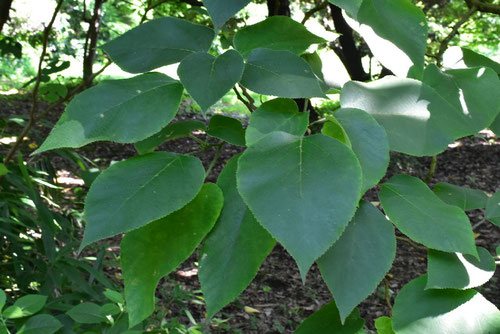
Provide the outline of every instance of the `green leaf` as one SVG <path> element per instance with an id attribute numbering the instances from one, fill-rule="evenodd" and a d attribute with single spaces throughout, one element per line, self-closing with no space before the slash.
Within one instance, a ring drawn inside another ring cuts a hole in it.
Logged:
<path id="1" fill-rule="evenodd" d="M 41 315 L 36 315 L 30 318 L 21 326 L 17 332 L 17 334 L 51 334 L 56 333 L 59 329 L 63 327 L 62 323 L 54 317 L 50 315 L 46 314 L 39 314 Z"/>
<path id="2" fill-rule="evenodd" d="M 39 92 L 41 98 L 46 101 L 50 103 L 52 103 L 56 102 L 61 99 L 65 98 L 68 92 L 68 90 L 66 86 L 62 84 L 53 83 L 49 83 L 44 85 L 40 87 Z"/>
<path id="3" fill-rule="evenodd" d="M 363 110 L 371 114 L 385 129 L 388 137 L 391 150 L 417 156 L 435 155 L 445 150 L 448 144 L 468 131 L 467 121 L 463 113 L 452 106 L 431 87 L 419 81 L 410 79 L 401 79 L 393 77 L 383 77 L 385 78 L 369 83 L 349 82 L 344 85 L 341 94 L 341 104 L 343 108 L 355 108 Z"/>
<path id="4" fill-rule="evenodd" d="M 113 290 L 107 289 L 104 292 L 104 296 L 111 301 L 118 304 L 124 304 L 125 301 L 121 293 Z"/>
<path id="5" fill-rule="evenodd" d="M 479 255 L 479 260 L 472 256 L 459 253 L 449 253 L 433 250 L 428 250 L 428 275 L 426 289 L 467 289 L 477 287 L 487 282 L 494 275 L 496 266 L 494 259 L 488 251 L 481 247 L 476 247 Z"/>
<path id="6" fill-rule="evenodd" d="M 156 147 L 165 142 L 189 136 L 193 131 L 200 130 L 206 130 L 205 123 L 195 120 L 185 120 L 169 124 L 165 127 L 159 132 L 135 144 L 135 147 L 139 154 L 144 154 L 149 153 L 154 151 Z"/>
<path id="7" fill-rule="evenodd" d="M 220 175 L 217 183 L 224 193 L 224 207 L 217 223 L 207 238 L 201 253 L 199 276 L 200 281 L 207 306 L 207 317 L 210 318 L 223 307 L 235 299 L 249 284 L 255 276 L 261 264 L 275 245 L 275 241 L 268 233 L 255 219 L 241 198 L 236 187 L 236 170 L 239 156 L 234 156 L 226 165 Z"/>
<path id="8" fill-rule="evenodd" d="M 342 323 L 335 304 L 333 301 L 324 306 L 305 320 L 302 323 L 295 331 L 294 334 L 358 334 L 363 333 L 364 321 L 360 316 L 359 312 L 357 309 L 353 311 L 351 315 Z"/>
<path id="9" fill-rule="evenodd" d="M 406 175 L 398 175 L 393 177 L 381 186 L 379 197 L 385 212 L 398 229 L 412 239 L 430 248 L 447 252 L 458 252 L 477 256 L 472 229 L 468 218 L 462 210 L 455 206 L 449 205 L 441 201 L 427 186 L 424 182 L 417 178 Z"/>
<path id="10" fill-rule="evenodd" d="M 348 136 L 344 128 L 337 120 L 333 115 L 326 115 L 325 118 L 327 120 L 323 125 L 322 130 L 321 128 L 321 133 L 325 135 L 333 138 L 343 143 L 352 149 L 352 146 Z"/>
<path id="11" fill-rule="evenodd" d="M 114 316 L 119 314 L 122 312 L 119 306 L 113 303 L 108 303 L 101 306 L 100 307 L 100 313 L 104 316 Z"/>
<path id="12" fill-rule="evenodd" d="M 6 303 L 6 299 L 7 299 L 5 292 L 1 289 L 0 290 L 0 313 L 1 315 L 1 310 L 2 310 Z"/>
<path id="13" fill-rule="evenodd" d="M 241 122 L 234 118 L 220 115 L 215 115 L 211 117 L 207 131 L 207 135 L 218 138 L 234 145 L 245 146 L 245 130 L 244 130 Z"/>
<path id="14" fill-rule="evenodd" d="M 66 147 L 75 148 L 97 141 L 112 141 L 120 143 L 133 143 L 144 139 L 156 133 L 173 119 L 178 109 L 183 90 L 182 84 L 165 75 L 158 73 L 148 73 L 128 79 L 105 81 L 89 89 L 78 95 L 70 102 L 65 111 L 45 141 L 35 153 L 39 153 L 53 149 Z"/>
<path id="15" fill-rule="evenodd" d="M 434 186 L 433 190 L 436 195 L 443 201 L 448 204 L 456 206 L 460 208 L 465 211 L 485 208 L 488 197 L 485 192 L 480 190 L 457 186 L 449 183 L 444 182 L 440 182 Z"/>
<path id="16" fill-rule="evenodd" d="M 142 228 L 126 234 L 121 243 L 121 259 L 125 289 L 125 298 L 129 315 L 130 328 L 150 316 L 154 309 L 154 295 L 156 287 L 160 279 L 168 274 L 189 257 L 213 226 L 219 216 L 223 203 L 223 193 L 215 184 L 205 184 L 197 196 L 188 205 L 166 217 L 156 221 Z"/>
<path id="17" fill-rule="evenodd" d="M 500 114 L 499 114 L 492 123 L 493 124 L 490 124 L 489 128 L 495 133 L 497 137 L 500 137 Z"/>
<path id="18" fill-rule="evenodd" d="M 424 275 L 412 281 L 403 287 L 397 296 L 393 308 L 393 327 L 396 334 L 414 334 L 445 333 L 476 334 L 500 333 L 500 313 L 496 307 L 475 290 L 455 290 L 451 289 L 435 290 L 425 290 L 426 276 Z"/>
<path id="19" fill-rule="evenodd" d="M 354 217 L 340 238 L 317 262 L 322 275 L 334 297 L 339 310 L 341 321 L 345 320 L 355 307 L 376 289 L 379 283 L 390 269 L 396 254 L 396 240 L 393 226 L 378 209 L 369 203 L 363 201 L 357 211 Z"/>
<path id="20" fill-rule="evenodd" d="M 40 311 L 44 307 L 47 300 L 47 296 L 30 294 L 31 295 L 26 295 L 16 300 L 14 304 L 6 308 L 3 313 L 3 317 L 9 319 L 14 319 L 29 316 L 34 314 Z"/>
<path id="21" fill-rule="evenodd" d="M 263 48 L 282 51 L 289 51 L 298 55 L 302 54 L 311 44 L 326 43 L 324 39 L 309 32 L 304 25 L 286 16 L 272 16 L 256 24 L 248 26 L 238 30 L 234 38 L 234 46 L 244 57 L 248 56 L 254 49 Z"/>
<path id="22" fill-rule="evenodd" d="M 364 111 L 357 109 L 353 109 L 341 108 L 334 113 L 335 117 L 342 126 L 346 133 L 350 142 L 350 146 L 356 155 L 361 165 L 363 176 L 363 184 L 361 193 L 363 193 L 378 183 L 385 174 L 389 163 L 389 145 L 386 133 L 383 127 L 378 124 L 374 118 Z"/>
<path id="23" fill-rule="evenodd" d="M 500 63 L 497 62 L 481 54 L 475 52 L 469 49 L 457 46 L 453 46 L 448 48 L 443 56 L 443 61 L 444 67 L 449 68 L 456 68 L 479 67 L 488 67 L 494 70 L 498 74 L 500 74 Z"/>
<path id="24" fill-rule="evenodd" d="M 492 70 L 488 68 L 477 68 L 450 70 L 442 72 L 434 65 L 429 65 L 424 72 L 423 82 L 427 85 L 431 87 L 453 107 L 457 111 L 464 126 L 465 130 L 458 135 L 461 137 L 474 134 L 489 126 L 500 112 L 500 98 L 497 93 L 500 89 L 500 81 L 497 74 Z"/>
<path id="25" fill-rule="evenodd" d="M 281 131 L 299 136 L 303 135 L 307 129 L 309 121 L 309 113 L 299 112 L 296 102 L 290 99 L 277 98 L 264 103 L 251 114 L 245 136 L 247 146 L 252 145 L 269 134 L 275 131 Z"/>
<path id="26" fill-rule="evenodd" d="M 487 220 L 498 226 L 500 226 L 500 192 L 498 189 L 495 194 L 488 200 L 486 207 L 485 215 Z"/>
<path id="27" fill-rule="evenodd" d="M 377 331 L 377 334 L 395 334 L 392 328 L 392 319 L 386 316 L 381 316 L 375 320 L 375 327 Z"/>
<path id="28" fill-rule="evenodd" d="M 102 314 L 101 310 L 101 306 L 91 302 L 85 302 L 75 306 L 65 313 L 72 318 L 75 322 L 83 324 L 97 324 L 102 322 L 106 322 L 107 320 L 106 316 Z"/>
<path id="29" fill-rule="evenodd" d="M 230 18 L 236 14 L 248 4 L 252 0 L 233 0 L 229 1 L 223 0 L 203 0 L 204 6 L 206 7 L 209 14 L 214 24 L 215 28 L 220 29 Z"/>
<path id="30" fill-rule="evenodd" d="M 249 55 L 241 81 L 242 85 L 259 94 L 272 95 L 288 98 L 324 97 L 325 96 L 320 86 L 320 82 L 314 74 L 308 63 L 300 57 L 288 51 L 275 51 L 261 48 L 253 50 Z"/>
<path id="31" fill-rule="evenodd" d="M 86 226 L 82 243 L 80 249 L 93 242 L 138 228 L 163 217 L 181 208 L 194 198 L 201 188 L 205 176 L 204 169 L 200 161 L 192 156 L 187 156 L 164 152 L 157 152 L 136 157 L 114 164 L 96 178 L 88 193 L 85 204 L 85 214 Z"/>
<path id="32" fill-rule="evenodd" d="M 117 38 L 105 44 L 102 48 L 121 69 L 131 73 L 138 73 L 150 71 L 159 67 L 179 62 L 191 53 L 198 52 L 207 52 L 210 48 L 215 35 L 214 31 L 210 28 L 173 17 L 163 17 L 143 24 L 129 31 Z"/>
<path id="33" fill-rule="evenodd" d="M 273 132 L 250 147 L 241 155 L 237 175 L 238 189 L 242 197 L 259 222 L 287 249 L 297 262 L 303 279 L 313 262 L 327 250 L 340 236 L 354 214 L 360 194 L 361 174 L 359 163 L 354 154 L 347 146 L 329 137 L 319 134 L 303 138 L 282 132 Z"/>
<path id="34" fill-rule="evenodd" d="M 0 163 L 0 176 L 2 176 L 6 175 L 9 171 L 5 165 L 6 164 Z"/>
<path id="35" fill-rule="evenodd" d="M 177 72 L 182 83 L 188 92 L 200 106 L 203 111 L 207 110 L 228 92 L 234 85 L 240 81 L 244 70 L 244 64 L 243 59 L 237 51 L 233 50 L 228 50 L 217 58 L 207 53 L 202 52 L 194 53 L 183 59 L 178 68 Z"/>
<path id="36" fill-rule="evenodd" d="M 348 24 L 362 36 L 377 59 L 386 67 L 398 76 L 405 77 L 409 74 L 417 78 L 421 77 L 424 65 L 424 58 L 427 42 L 427 25 L 424 12 L 409 1 L 366 0 L 362 1 L 330 0 L 330 2 L 346 10 L 348 14 L 353 20 L 347 18 Z M 401 29 L 404 25 L 405 29 Z"/>

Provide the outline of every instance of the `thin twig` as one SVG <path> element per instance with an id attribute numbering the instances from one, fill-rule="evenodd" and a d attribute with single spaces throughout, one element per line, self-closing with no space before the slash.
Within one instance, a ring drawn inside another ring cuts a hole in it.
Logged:
<path id="1" fill-rule="evenodd" d="M 384 295 L 386 303 L 389 309 L 390 315 L 392 315 L 392 307 L 390 291 L 389 283 L 387 279 L 388 278 L 384 278 Z"/>
<path id="2" fill-rule="evenodd" d="M 438 62 L 438 66 L 440 66 L 442 61 L 442 58 L 444 53 L 448 47 L 449 42 L 457 35 L 459 30 L 469 19 L 472 16 L 476 13 L 477 9 L 475 6 L 472 6 L 466 14 L 457 22 L 455 24 L 452 28 L 451 32 L 441 41 L 438 52 L 436 56 L 436 58 Z"/>
<path id="3" fill-rule="evenodd" d="M 206 172 L 206 176 L 204 177 L 208 178 L 210 175 L 212 171 L 215 166 L 221 155 L 224 144 L 222 141 L 217 147 L 217 149 L 212 160 L 209 165 Z"/>
<path id="4" fill-rule="evenodd" d="M 249 101 L 245 100 L 236 87 L 233 87 L 233 91 L 234 91 L 238 99 L 239 100 L 245 105 L 250 112 L 252 112 L 255 110 L 255 106 L 252 105 Z"/>
<path id="5" fill-rule="evenodd" d="M 248 101 L 254 110 L 256 109 L 255 105 L 255 101 L 251 95 L 245 87 L 240 84 L 238 84 L 238 86 L 241 90 L 243 95 Z"/>
<path id="6" fill-rule="evenodd" d="M 419 249 L 426 250 L 427 250 L 427 248 L 416 243 L 410 239 L 406 237 L 402 236 L 396 236 L 396 239 L 404 241 L 408 243 L 414 247 Z"/>
<path id="7" fill-rule="evenodd" d="M 315 13 L 322 10 L 326 8 L 328 4 L 328 1 L 324 1 L 320 3 L 319 4 L 308 11 L 304 13 L 304 17 L 301 22 L 301 24 L 305 24 L 307 20 L 311 18 Z"/>
<path id="8" fill-rule="evenodd" d="M 47 52 L 49 37 L 51 31 L 56 18 L 64 1 L 65 0 L 59 0 L 54 10 L 51 18 L 48 24 L 45 28 L 43 33 L 42 42 L 42 51 L 39 59 L 36 79 L 35 81 L 35 85 L 32 92 L 32 104 L 31 108 L 29 112 L 29 119 L 27 123 L 21 132 L 16 141 L 6 155 L 3 163 L 8 163 L 13 157 L 17 151 L 21 144 L 24 138 L 35 124 L 36 114 L 38 110 L 39 105 L 38 94 L 41 82 L 42 74 L 43 63 Z"/>
<path id="9" fill-rule="evenodd" d="M 430 183 L 434 176 L 437 168 L 437 156 L 432 156 L 431 161 L 429 168 L 429 170 L 426 176 L 425 181 L 426 183 Z"/>
<path id="10" fill-rule="evenodd" d="M 161 0 L 154 4 L 150 3 L 152 2 L 148 0 L 147 2 L 147 6 L 142 16 L 141 17 L 140 24 L 144 23 L 147 19 L 147 15 L 150 11 L 167 2 L 169 0 Z"/>

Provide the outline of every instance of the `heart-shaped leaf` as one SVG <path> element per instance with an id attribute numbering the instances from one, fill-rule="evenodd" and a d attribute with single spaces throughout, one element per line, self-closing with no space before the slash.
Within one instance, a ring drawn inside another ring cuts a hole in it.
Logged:
<path id="1" fill-rule="evenodd" d="M 363 179 L 362 194 L 378 183 L 385 174 L 389 163 L 389 145 L 386 133 L 383 127 L 380 126 L 372 116 L 362 110 L 341 108 L 335 112 L 334 117 L 342 126 L 348 137 L 350 146 L 356 155 L 360 163 L 363 174 Z"/>
<path id="2" fill-rule="evenodd" d="M 96 141 L 112 141 L 122 143 L 133 143 L 144 139 L 156 133 L 173 119 L 178 109 L 183 89 L 182 85 L 177 81 L 165 75 L 158 73 L 149 73 L 128 79 L 105 81 L 89 89 L 78 95 L 70 102 L 65 111 L 45 141 L 35 153 L 39 153 L 58 148 L 77 148 Z"/>
<path id="3" fill-rule="evenodd" d="M 393 226 L 380 211 L 367 202 L 362 202 L 355 215 L 340 238 L 318 261 L 318 265 L 326 283 L 334 296 L 342 322 L 359 303 L 375 290 L 379 283 L 390 269 L 396 254 L 396 240 Z M 353 290 L 351 286 L 357 286 Z"/>
<path id="4" fill-rule="evenodd" d="M 277 98 L 264 103 L 251 114 L 245 136 L 247 146 L 252 145 L 269 134 L 276 131 L 282 131 L 294 135 L 301 136 L 306 132 L 309 121 L 309 113 L 300 113 L 298 107 L 294 100 L 289 99 Z"/>
<path id="5" fill-rule="evenodd" d="M 444 203 L 430 190 L 424 182 L 417 178 L 406 175 L 398 175 L 393 177 L 381 186 L 379 197 L 385 212 L 398 229 L 412 239 L 430 248 L 447 252 L 458 252 L 477 256 L 474 238 L 471 225 L 467 216 L 464 212 L 457 207 Z"/>
<path id="6" fill-rule="evenodd" d="M 338 333 L 347 334 L 361 334 L 364 326 L 364 321 L 361 317 L 358 309 L 356 309 L 343 323 L 339 316 L 335 303 L 332 301 L 324 306 L 305 320 L 302 323 L 293 334 L 340 334 Z"/>
<path id="7" fill-rule="evenodd" d="M 129 314 L 129 321 L 131 328 L 152 314 L 154 308 L 154 293 L 159 280 L 168 274 L 189 257 L 216 222 L 223 205 L 223 193 L 215 184 L 205 184 L 198 195 L 188 204 L 180 210 L 169 215 L 146 226 L 126 234 L 121 243 L 121 256 L 125 286 L 125 297 Z"/>
<path id="8" fill-rule="evenodd" d="M 297 262 L 303 279 L 313 262 L 327 250 L 341 235 L 354 213 L 360 196 L 361 174 L 359 163 L 354 154 L 348 147 L 334 139 L 320 134 L 307 137 L 296 136 L 282 132 L 273 132 L 245 150 L 239 161 L 237 175 L 238 189 L 242 197 L 259 222 L 287 249 Z"/>
<path id="9" fill-rule="evenodd" d="M 261 94 L 292 98 L 321 97 L 325 96 L 320 86 L 320 82 L 313 72 L 308 63 L 300 57 L 288 51 L 276 51 L 262 48 L 253 50 L 249 55 L 241 81 L 242 85 L 253 91 Z"/>
<path id="10" fill-rule="evenodd" d="M 256 24 L 247 26 L 237 31 L 234 40 L 234 46 L 245 57 L 250 54 L 252 50 L 259 48 L 264 48 L 274 50 L 289 51 L 299 55 L 305 51 L 310 45 L 327 42 L 322 38 L 317 36 L 308 31 L 304 25 L 286 16 L 272 16 Z"/>
<path id="11" fill-rule="evenodd" d="M 201 162 L 193 156 L 186 156 L 163 152 L 156 152 L 132 158 L 115 164 L 101 174 L 97 178 L 92 184 L 85 202 L 85 218 L 87 223 L 81 248 L 93 242 L 138 228 L 163 217 L 181 208 L 193 199 L 199 191 L 203 183 L 205 172 Z"/>
<path id="12" fill-rule="evenodd" d="M 193 52 L 207 52 L 210 48 L 215 35 L 214 31 L 207 27 L 184 20 L 172 17 L 164 17 L 158 19 L 152 20 L 137 27 L 129 31 L 117 38 L 109 42 L 102 47 L 104 50 L 118 66 L 124 70 L 131 73 L 138 73 L 150 71 L 159 67 L 179 62 Z"/>
<path id="13" fill-rule="evenodd" d="M 239 156 L 235 156 L 227 163 L 220 175 L 217 182 L 224 194 L 224 207 L 215 227 L 206 240 L 201 253 L 199 276 L 207 307 L 208 318 L 212 317 L 219 310 L 237 297 L 250 283 L 256 274 L 261 264 L 275 245 L 275 241 L 269 234 L 255 219 L 241 198 L 236 187 L 236 176 L 237 164 Z"/>
<path id="14" fill-rule="evenodd" d="M 244 68 L 243 58 L 236 50 L 228 50 L 217 58 L 207 53 L 198 52 L 184 58 L 180 64 L 177 72 L 182 83 L 188 92 L 200 106 L 203 110 L 207 110 L 221 98 L 241 79 Z"/>
<path id="15" fill-rule="evenodd" d="M 233 0 L 229 1 L 223 0 L 203 0 L 203 3 L 207 10 L 214 24 L 215 28 L 220 29 L 225 23 L 225 22 L 237 13 L 247 5 L 251 0 Z"/>
<path id="16" fill-rule="evenodd" d="M 223 140 L 234 145 L 245 146 L 245 131 L 241 122 L 234 118 L 221 115 L 215 115 L 211 117 L 207 131 L 207 134 L 213 137 L 215 137 Z"/>

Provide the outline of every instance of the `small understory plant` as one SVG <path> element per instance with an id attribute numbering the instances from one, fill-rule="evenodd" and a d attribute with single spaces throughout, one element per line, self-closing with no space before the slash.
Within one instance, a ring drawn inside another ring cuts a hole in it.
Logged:
<path id="1" fill-rule="evenodd" d="M 356 306 L 374 291 L 392 266 L 396 251 L 395 227 L 408 238 L 428 249 L 428 273 L 411 281 L 396 296 L 390 317 L 380 317 L 376 322 L 379 333 L 500 333 L 500 312 L 475 289 L 488 281 L 495 271 L 495 260 L 485 248 L 476 246 L 473 230 L 465 211 L 483 208 L 487 221 L 500 225 L 500 195 L 443 183 L 431 188 L 421 179 L 407 175 L 396 175 L 379 185 L 387 170 L 390 150 L 414 156 L 436 156 L 456 140 L 488 128 L 500 134 L 499 64 L 467 49 L 460 49 L 461 61 L 448 69 L 426 61 L 427 22 L 421 10 L 406 0 L 329 0 L 343 9 L 348 23 L 362 36 L 376 59 L 393 74 L 370 82 L 348 81 L 340 90 L 340 107 L 311 122 L 309 108 L 300 108 L 294 99 L 327 98 L 334 90 L 323 79 L 320 61 L 309 52 L 312 46 L 320 47 L 327 42 L 287 16 L 274 16 L 237 30 L 231 45 L 222 51 L 215 42 L 226 21 L 246 6 L 250 0 L 227 1 L 205 0 L 204 5 L 213 20 L 213 28 L 172 17 L 159 18 L 136 27 L 101 47 L 121 69 L 137 75 L 128 79 L 105 81 L 75 97 L 36 154 L 59 148 L 77 148 L 99 140 L 135 144 L 138 155 L 112 165 L 98 176 L 92 184 L 85 201 L 85 230 L 80 249 L 100 240 L 124 233 L 121 243 L 121 263 L 130 328 L 139 325 L 154 312 L 156 284 L 199 248 L 199 277 L 209 319 L 246 289 L 277 242 L 295 259 L 303 281 L 315 262 L 334 298 L 296 328 L 296 333 L 363 333 L 365 324 Z M 207 172 L 197 157 L 155 150 L 162 142 L 201 131 L 219 140 L 243 147 L 244 151 L 227 162 L 216 183 L 205 183 Z M 231 90 L 235 90 L 252 112 L 246 128 L 236 119 L 220 115 L 212 116 L 208 125 L 195 121 L 173 122 L 184 90 L 206 111 Z M 179 80 L 154 71 L 159 67 L 178 63 Z M 267 96 L 269 100 L 255 109 L 248 91 Z M 366 201 L 363 194 L 377 185 L 379 202 Z"/>

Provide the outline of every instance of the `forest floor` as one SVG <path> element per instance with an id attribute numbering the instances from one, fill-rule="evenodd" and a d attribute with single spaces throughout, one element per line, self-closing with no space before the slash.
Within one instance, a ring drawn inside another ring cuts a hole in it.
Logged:
<path id="1" fill-rule="evenodd" d="M 291 333 L 300 322 L 332 298 L 316 267 L 312 268 L 305 283 L 301 281 L 298 270 L 292 258 L 278 245 L 264 263 L 255 279 L 239 298 L 216 315 L 217 321 L 212 321 L 213 333 Z M 465 138 L 454 143 L 438 157 L 436 173 L 430 184 L 446 182 L 483 190 L 491 194 L 500 187 L 500 140 L 486 131 L 477 136 Z M 161 281 L 157 293 L 160 306 L 156 318 L 175 318 L 182 323 L 203 320 L 204 311 L 197 274 L 197 254 L 195 254 L 173 273 Z M 366 319 L 368 328 L 373 329 L 373 319 L 383 315 L 390 315 L 390 305 L 403 285 L 426 272 L 426 250 L 398 238 L 397 255 L 392 268 L 377 290 L 360 305 L 361 315 Z M 116 161 L 135 155 L 133 145 L 121 145 L 113 143 L 94 143 L 76 151 L 103 168 Z M 385 179 L 401 172 L 425 179 L 431 158 L 418 158 L 392 152 L 390 165 Z M 484 222 L 482 210 L 467 212 L 477 237 L 476 243 L 495 254 L 495 248 L 500 242 L 500 229 L 492 224 Z M 179 139 L 162 145 L 159 149 L 182 153 L 195 152 L 207 168 L 216 153 L 214 147 L 201 152 L 193 139 Z M 29 101 L 22 99 L 0 99 L 0 117 L 27 115 Z M 500 304 L 500 269 L 487 284 L 477 289 L 499 308 Z M 243 149 L 226 144 L 219 159 L 207 181 L 214 181 L 227 160 Z M 44 125 L 35 128 L 28 143 L 33 141 L 39 144 L 48 133 L 48 127 L 58 119 L 61 110 L 57 110 L 46 119 Z M 65 170 L 64 175 L 76 177 L 78 170 L 75 165 L 60 157 L 50 154 L 51 160 L 56 169 Z M 110 263 L 119 256 L 119 238 L 114 238 L 108 249 Z M 111 265 L 106 272 L 119 282 L 120 273 Z M 376 192 L 372 189 L 364 196 L 368 201 L 377 202 Z M 177 119 L 197 117 L 190 114 L 183 114 Z M 5 152 L 7 146 L 0 143 L 0 154 Z"/>

